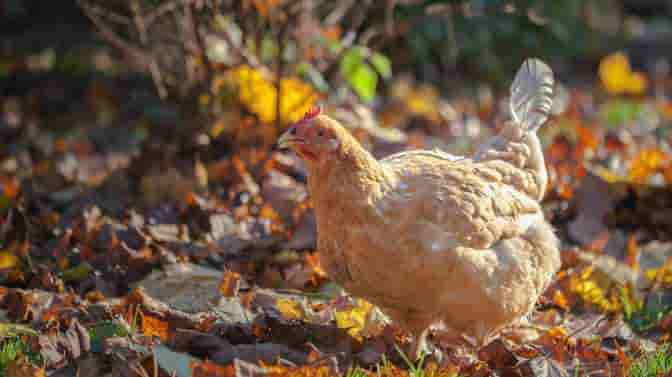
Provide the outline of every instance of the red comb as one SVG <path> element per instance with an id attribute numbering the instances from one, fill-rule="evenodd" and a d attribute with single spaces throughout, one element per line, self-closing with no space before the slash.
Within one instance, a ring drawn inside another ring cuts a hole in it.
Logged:
<path id="1" fill-rule="evenodd" d="M 322 110 L 321 111 L 321 107 L 316 105 L 317 106 L 312 106 L 305 114 L 302 120 L 309 120 L 314 118 L 320 114 Z"/>

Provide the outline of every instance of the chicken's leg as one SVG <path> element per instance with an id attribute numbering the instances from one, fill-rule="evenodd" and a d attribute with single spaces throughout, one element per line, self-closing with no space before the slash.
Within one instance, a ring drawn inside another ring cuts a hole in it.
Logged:
<path id="1" fill-rule="evenodd" d="M 414 335 L 410 345 L 410 349 L 408 354 L 409 360 L 418 360 L 432 352 L 430 351 L 428 344 L 427 339 L 429 332 L 428 328 L 417 334 L 412 334 Z"/>

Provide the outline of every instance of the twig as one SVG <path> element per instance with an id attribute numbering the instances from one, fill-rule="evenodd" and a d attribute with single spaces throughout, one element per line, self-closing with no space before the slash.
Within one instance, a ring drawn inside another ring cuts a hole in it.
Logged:
<path id="1" fill-rule="evenodd" d="M 190 0 L 185 0 L 185 13 L 187 25 L 188 26 L 195 45 L 197 54 L 205 67 L 205 82 L 208 83 L 212 82 L 213 76 L 213 71 L 211 63 L 206 51 L 206 48 L 200 31 L 195 19 L 195 6 L 194 2 Z M 209 108 L 209 115 L 212 115 L 215 101 L 211 101 Z M 208 91 L 210 91 L 212 87 L 208 87 Z"/>
<path id="2" fill-rule="evenodd" d="M 90 11 L 113 22 L 121 25 L 128 26 L 132 24 L 132 23 L 128 17 L 120 15 L 120 14 L 113 12 L 109 10 L 93 4 L 88 5 Z"/>
<path id="3" fill-rule="evenodd" d="M 350 9 L 354 7 L 356 0 L 346 0 L 348 1 L 343 1 L 338 4 L 335 9 L 332 10 L 327 16 L 324 21 L 325 25 L 331 26 L 339 24 L 344 17 Z"/>
<path id="4" fill-rule="evenodd" d="M 150 13 L 146 15 L 145 19 L 145 23 L 149 28 L 159 18 L 165 14 L 175 10 L 179 4 L 180 0 L 174 0 L 160 5 Z"/>
<path id="5" fill-rule="evenodd" d="M 138 0 L 133 0 L 131 3 L 131 8 L 133 15 L 133 19 L 139 34 L 140 42 L 144 49 L 151 48 L 148 43 L 146 23 L 143 18 L 141 9 Z M 165 99 L 167 96 L 167 89 L 163 80 L 162 75 L 155 57 L 153 53 L 151 53 L 149 68 L 152 78 L 160 98 Z"/>
<path id="6" fill-rule="evenodd" d="M 222 37 L 228 45 L 229 50 L 234 52 L 244 63 L 253 68 L 259 68 L 260 64 L 258 60 L 244 51 L 238 46 L 234 42 L 227 30 L 222 29 L 215 32 L 215 35 Z"/>
<path id="7" fill-rule="evenodd" d="M 285 49 L 285 39 L 287 28 L 286 23 L 283 23 L 280 27 L 277 36 L 278 53 L 276 65 L 276 91 L 277 91 L 275 107 L 275 128 L 273 138 L 275 138 L 276 134 L 281 127 L 282 123 L 281 115 L 282 115 L 281 107 L 282 103 L 282 84 L 284 65 L 283 57 Z"/>
<path id="8" fill-rule="evenodd" d="M 125 41 L 119 36 L 92 11 L 90 6 L 82 0 L 77 0 L 84 13 L 94 24 L 104 39 L 121 51 L 123 53 L 129 56 L 131 63 L 140 69 L 147 70 L 151 63 L 151 58 L 148 56 L 138 48 Z"/>

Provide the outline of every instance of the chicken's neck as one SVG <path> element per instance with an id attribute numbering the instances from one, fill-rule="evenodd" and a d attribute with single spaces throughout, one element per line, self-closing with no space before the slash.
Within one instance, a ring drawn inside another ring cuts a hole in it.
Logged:
<path id="1" fill-rule="evenodd" d="M 335 206 L 360 208 L 364 204 L 373 199 L 371 196 L 379 193 L 386 180 L 386 174 L 380 163 L 353 138 L 352 143 L 345 143 L 335 155 L 328 157 L 309 168 L 308 184 L 315 208 L 317 212 L 330 211 Z"/>

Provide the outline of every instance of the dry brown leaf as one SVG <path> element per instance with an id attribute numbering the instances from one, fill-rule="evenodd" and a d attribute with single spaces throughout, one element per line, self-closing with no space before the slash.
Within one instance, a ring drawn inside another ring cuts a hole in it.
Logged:
<path id="1" fill-rule="evenodd" d="M 240 281 L 241 277 L 239 273 L 230 270 L 226 270 L 223 275 L 222 281 L 219 286 L 219 290 L 221 294 L 225 297 L 232 297 L 237 295 L 240 287 Z"/>
<path id="2" fill-rule="evenodd" d="M 20 357 L 15 360 L 10 362 L 5 371 L 5 377 L 44 377 L 46 376 L 44 368 L 41 368 L 34 365 L 25 357 Z"/>

